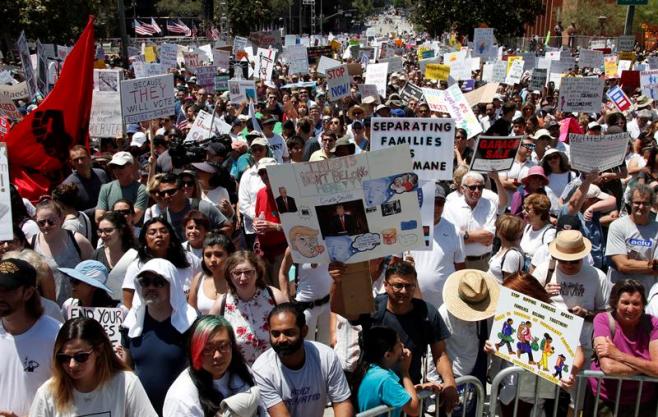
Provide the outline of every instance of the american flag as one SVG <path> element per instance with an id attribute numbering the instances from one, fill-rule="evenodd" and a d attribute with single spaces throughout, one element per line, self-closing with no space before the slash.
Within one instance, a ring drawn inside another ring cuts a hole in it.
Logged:
<path id="1" fill-rule="evenodd" d="M 190 128 L 190 122 L 185 118 L 181 120 L 181 121 L 177 123 L 176 128 L 181 131 L 189 130 Z"/>
<path id="2" fill-rule="evenodd" d="M 159 26 L 154 19 L 155 18 L 151 18 L 151 25 L 150 25 L 155 31 L 155 33 L 160 34 L 162 33 L 162 29 Z"/>
<path id="3" fill-rule="evenodd" d="M 157 33 L 156 29 L 150 25 L 135 19 L 134 22 L 135 34 L 138 35 L 147 36 L 151 36 Z"/>
<path id="4" fill-rule="evenodd" d="M 197 27 L 193 21 L 192 23 L 191 32 L 191 36 L 194 38 L 196 38 L 198 30 Z M 188 36 L 190 35 L 185 35 Z"/>
<path id="5" fill-rule="evenodd" d="M 208 28 L 206 36 L 211 39 L 217 41 L 215 40 L 219 40 L 220 36 L 220 32 L 214 27 Z"/>
<path id="6" fill-rule="evenodd" d="M 191 32 L 190 28 L 183 23 L 179 18 L 177 21 L 172 23 L 168 20 L 167 19 L 166 27 L 168 32 L 174 33 L 181 34 L 185 36 L 191 36 Z"/>

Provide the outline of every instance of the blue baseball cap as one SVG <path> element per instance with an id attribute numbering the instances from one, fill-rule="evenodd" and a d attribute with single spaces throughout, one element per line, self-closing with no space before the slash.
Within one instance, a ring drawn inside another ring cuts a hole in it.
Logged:
<path id="1" fill-rule="evenodd" d="M 105 285 L 108 277 L 109 272 L 105 265 L 98 261 L 94 260 L 86 260 L 77 264 L 75 268 L 57 268 L 62 272 L 70 277 L 85 283 L 89 285 L 103 290 L 112 295 L 112 290 Z"/>

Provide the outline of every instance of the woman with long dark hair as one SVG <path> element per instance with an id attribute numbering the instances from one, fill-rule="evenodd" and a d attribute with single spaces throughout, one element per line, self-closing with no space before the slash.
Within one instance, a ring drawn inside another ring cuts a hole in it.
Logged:
<path id="1" fill-rule="evenodd" d="M 376 326 L 365 331 L 363 335 L 360 358 L 353 376 L 351 389 L 355 408 L 361 412 L 383 404 L 396 409 L 390 415 L 399 417 L 402 411 L 408 416 L 418 416 L 420 403 L 415 388 L 409 373 L 412 355 L 409 349 L 405 348 L 395 330 L 384 326 Z M 397 370 L 400 376 L 393 370 Z"/>
<path id="2" fill-rule="evenodd" d="M 203 244 L 203 248 L 201 265 L 202 271 L 195 275 L 191 284 L 188 303 L 202 314 L 207 314 L 210 310 L 219 296 L 227 293 L 228 289 L 227 279 L 225 278 L 224 266 L 226 260 L 231 254 L 235 252 L 235 247 L 233 243 L 229 238 L 222 234 L 216 233 L 211 233 L 206 236 Z"/>
<path id="3" fill-rule="evenodd" d="M 110 415 L 114 417 L 153 417 L 157 416 L 138 378 L 119 361 L 103 328 L 96 320 L 88 318 L 77 318 L 67 321 L 61 328 L 55 341 L 52 365 L 53 376 L 41 386 L 37 392 L 29 414 L 30 417 L 49 417 L 91 415 Z"/>
<path id="4" fill-rule="evenodd" d="M 189 367 L 183 371 L 170 387 L 165 398 L 163 413 L 163 417 L 214 417 L 215 415 L 249 417 L 265 414 L 259 406 L 259 393 L 252 376 L 237 346 L 233 329 L 225 318 L 218 316 L 203 316 L 196 321 L 191 330 L 188 351 Z"/>

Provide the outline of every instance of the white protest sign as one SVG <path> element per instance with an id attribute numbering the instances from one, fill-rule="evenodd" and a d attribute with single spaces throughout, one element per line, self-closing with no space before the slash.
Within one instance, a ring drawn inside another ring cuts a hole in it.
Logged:
<path id="1" fill-rule="evenodd" d="M 492 48 L 494 44 L 494 28 L 474 28 L 473 46 L 473 50 L 471 53 L 472 56 L 477 57 L 489 57 L 489 52 Z"/>
<path id="2" fill-rule="evenodd" d="M 378 63 L 376 64 L 369 64 L 366 70 L 365 79 L 365 84 L 372 84 L 376 85 L 379 95 L 386 98 L 387 73 L 388 63 Z"/>
<path id="3" fill-rule="evenodd" d="M 20 83 L 12 85 L 0 85 L 0 116 L 6 116 L 11 120 L 18 120 L 22 118 L 18 110 L 18 100 L 28 101 L 29 97 L 29 90 L 26 82 L 24 81 Z"/>
<path id="4" fill-rule="evenodd" d="M 647 71 L 640 71 L 640 83 L 642 91 L 642 94 L 647 96 L 654 100 L 658 100 L 658 69 L 654 69 Z"/>
<path id="5" fill-rule="evenodd" d="M 228 81 L 229 92 L 230 102 L 234 104 L 240 104 L 244 100 L 253 99 L 254 101 L 257 99 L 255 83 L 253 80 L 239 80 L 233 79 Z"/>
<path id="6" fill-rule="evenodd" d="M 207 44 L 198 48 L 197 53 L 198 53 L 201 60 L 205 63 L 209 63 L 212 61 L 213 57 L 213 48 L 211 44 Z"/>
<path id="7" fill-rule="evenodd" d="M 546 84 L 548 73 L 547 75 L 548 69 L 543 69 L 535 68 L 532 72 L 531 78 L 529 84 L 529 88 L 532 90 L 537 90 L 541 91 Z"/>
<path id="8" fill-rule="evenodd" d="M 485 63 L 483 66 L 482 71 L 481 80 L 490 83 L 488 82 L 493 82 L 493 76 L 494 64 L 492 63 Z"/>
<path id="9" fill-rule="evenodd" d="M 37 82 L 33 67 L 31 61 L 30 53 L 24 31 L 22 31 L 16 45 L 22 65 L 30 96 L 30 99 L 34 97 L 37 91 Z"/>
<path id="10" fill-rule="evenodd" d="M 137 61 L 132 63 L 134 71 L 135 78 L 143 78 L 166 74 L 168 71 L 162 64 L 158 63 L 146 63 Z"/>
<path id="11" fill-rule="evenodd" d="M 573 367 L 577 349 L 581 342 L 580 337 L 584 322 L 582 318 L 558 307 L 540 301 L 502 286 L 499 286 L 500 293 L 489 339 L 498 346 L 495 355 L 540 377 L 559 386 L 561 378 L 567 378 Z M 519 395 L 531 396 L 537 387 L 533 386 L 519 386 Z M 591 329 L 586 337 L 591 339 Z M 556 392 L 552 386 L 549 391 Z"/>
<path id="12" fill-rule="evenodd" d="M 548 51 L 545 53 L 545 57 L 549 60 L 553 61 L 554 60 L 558 60 L 559 62 L 561 55 L 561 51 L 559 50 L 551 50 L 553 51 Z"/>
<path id="13" fill-rule="evenodd" d="M 590 43 L 590 48 L 593 49 L 605 49 L 607 46 L 605 38 L 600 40 L 591 40 Z"/>
<path id="14" fill-rule="evenodd" d="M 388 63 L 388 67 L 387 70 L 388 74 L 390 74 L 394 72 L 400 72 L 404 71 L 404 67 L 403 65 L 402 58 L 397 56 L 392 56 L 394 57 L 383 58 L 378 60 L 378 62 L 383 63 Z"/>
<path id="15" fill-rule="evenodd" d="M 326 70 L 327 80 L 327 97 L 329 101 L 335 101 L 349 95 L 350 93 L 350 77 L 348 71 L 347 65 L 343 65 Z"/>
<path id="16" fill-rule="evenodd" d="M 361 97 L 362 100 L 367 97 L 373 97 L 376 99 L 376 103 L 378 104 L 382 101 L 380 101 L 380 97 L 377 88 L 377 86 L 373 84 L 359 84 L 358 86 Z"/>
<path id="17" fill-rule="evenodd" d="M 623 133 L 607 135 L 589 135 L 569 134 L 570 146 L 570 159 L 572 168 L 578 170 L 585 172 L 589 172 L 596 170 L 601 172 L 618 166 L 623 163 L 630 137 L 628 131 Z"/>
<path id="18" fill-rule="evenodd" d="M 6 71 L 0 71 L 0 85 L 5 84 L 13 84 L 11 85 L 18 83 L 12 76 L 10 72 L 11 71 L 4 70 Z"/>
<path id="19" fill-rule="evenodd" d="M 454 61 L 450 63 L 450 75 L 454 80 L 461 81 L 471 79 L 471 71 L 470 62 L 467 62 L 465 59 L 463 60 Z"/>
<path id="20" fill-rule="evenodd" d="M 212 119 L 213 115 L 203 110 L 200 110 L 195 119 L 184 141 L 185 142 L 191 142 L 202 141 L 214 135 L 225 133 L 221 131 L 220 123 L 222 123 L 219 117 L 216 116 L 214 122 Z M 212 127 L 212 133 L 210 132 Z"/>
<path id="21" fill-rule="evenodd" d="M 257 48 L 257 54 L 255 60 L 256 66 L 255 64 L 254 72 L 257 78 L 264 81 L 270 81 L 271 79 L 273 68 L 274 68 L 275 58 L 277 51 L 274 49 L 269 49 Z"/>
<path id="22" fill-rule="evenodd" d="M 492 74 L 492 78 L 491 82 L 504 83 L 506 78 L 507 72 L 507 61 L 496 61 L 493 66 Z"/>
<path id="23" fill-rule="evenodd" d="M 232 55 L 236 55 L 239 51 L 244 51 L 246 48 L 248 43 L 248 39 L 244 37 L 236 36 L 233 41 Z"/>
<path id="24" fill-rule="evenodd" d="M 462 128 L 466 130 L 469 138 L 470 138 L 482 132 L 482 127 L 477 118 L 474 114 L 468 102 L 461 91 L 458 84 L 454 84 L 444 91 L 444 98 L 450 114 L 455 120 L 455 128 Z"/>
<path id="25" fill-rule="evenodd" d="M 521 54 L 523 58 L 524 64 L 523 70 L 526 71 L 530 71 L 536 67 L 537 63 L 537 57 L 535 53 L 533 52 L 526 52 L 528 53 L 523 53 Z"/>
<path id="26" fill-rule="evenodd" d="M 486 136 L 480 135 L 478 139 L 472 159 L 470 169 L 474 171 L 485 172 L 498 171 L 496 172 L 511 170 L 518 149 L 524 136 L 501 137 L 499 136 Z"/>
<path id="27" fill-rule="evenodd" d="M 650 69 L 658 69 L 658 56 L 649 56 L 651 57 L 647 57 L 646 61 L 648 64 Z"/>
<path id="28" fill-rule="evenodd" d="M 307 47 L 303 45 L 294 45 L 286 47 L 285 53 L 287 62 L 289 66 L 289 74 L 307 74 L 309 70 Z"/>
<path id="29" fill-rule="evenodd" d="M 225 70 L 229 70 L 230 62 L 230 52 L 228 51 L 216 48 L 213 48 L 212 52 L 213 54 L 213 65 L 220 69 Z"/>
<path id="30" fill-rule="evenodd" d="M 13 233 L 10 191 L 9 185 L 10 183 L 8 159 L 6 145 L 6 143 L 0 142 L 0 240 L 5 241 L 12 241 L 15 237 Z"/>
<path id="31" fill-rule="evenodd" d="M 417 190 L 419 186 L 418 177 L 413 173 L 409 147 L 405 144 L 385 149 L 316 162 L 270 166 L 267 171 L 275 199 L 280 197 L 281 190 L 285 190 L 287 198 L 295 203 L 295 211 L 278 212 L 290 247 L 294 263 L 328 263 L 332 261 L 354 263 L 409 250 L 425 248 Z"/>
<path id="32" fill-rule="evenodd" d="M 334 68 L 341 65 L 341 62 L 325 56 L 320 56 L 320 57 L 317 68 L 317 72 L 320 74 L 326 75 L 326 71 L 330 68 Z"/>
<path id="33" fill-rule="evenodd" d="M 444 97 L 444 90 L 426 88 L 422 88 L 423 95 L 431 111 L 435 112 L 446 113 L 450 113 Z"/>
<path id="34" fill-rule="evenodd" d="M 514 61 L 513 60 L 510 70 L 506 76 L 505 84 L 511 85 L 516 84 L 520 84 L 524 72 L 523 67 L 524 69 L 524 61 L 519 59 L 518 59 Z"/>
<path id="35" fill-rule="evenodd" d="M 284 40 L 284 46 L 290 46 L 295 45 L 297 44 L 297 40 L 298 38 L 296 34 L 286 34 Z"/>
<path id="36" fill-rule="evenodd" d="M 563 77 L 561 87 L 559 93 L 559 102 L 558 109 L 562 112 L 575 112 L 596 113 L 601 111 L 601 107 L 603 95 L 604 80 L 597 78 Z"/>
<path id="37" fill-rule="evenodd" d="M 71 314 L 70 318 L 76 318 L 80 317 L 91 318 L 101 324 L 111 343 L 114 346 L 121 344 L 121 335 L 119 331 L 124 318 L 124 313 L 122 309 L 118 308 L 84 307 L 73 307 L 71 310 Z"/>
<path id="38" fill-rule="evenodd" d="M 414 171 L 421 180 L 450 180 L 452 176 L 454 153 L 454 119 L 426 118 L 382 118 L 376 117 L 371 119 L 371 137 L 370 141 L 371 151 L 405 144 L 409 145 Z"/>
<path id="39" fill-rule="evenodd" d="M 119 85 L 123 74 L 121 70 L 109 69 L 94 69 L 93 75 L 94 85 L 94 91 L 111 92 L 119 92 Z"/>
<path id="40" fill-rule="evenodd" d="M 159 61 L 164 67 L 168 69 L 177 67 L 178 51 L 178 45 L 174 44 L 163 43 L 159 47 Z"/>
<path id="41" fill-rule="evenodd" d="M 169 74 L 145 78 L 125 80 L 121 81 L 121 98 L 122 112 L 126 123 L 136 123 L 142 121 L 173 115 L 175 112 L 175 104 L 173 74 Z"/>
<path id="42" fill-rule="evenodd" d="M 619 60 L 618 65 L 618 77 L 621 77 L 623 72 L 631 70 L 632 65 L 632 61 L 628 60 Z"/>
<path id="43" fill-rule="evenodd" d="M 94 91 L 92 97 L 92 104 L 90 116 L 89 133 L 91 137 L 108 137 L 112 138 L 121 137 L 123 133 L 123 125 L 121 101 L 121 97 L 119 92 Z"/>
<path id="44" fill-rule="evenodd" d="M 581 49 L 579 59 L 579 68 L 602 68 L 604 60 L 604 56 L 602 51 L 586 49 Z"/>
<path id="45" fill-rule="evenodd" d="M 201 61 L 199 58 L 199 54 L 196 52 L 183 52 L 183 56 L 186 70 L 187 69 L 189 69 L 201 66 Z"/>
<path id="46" fill-rule="evenodd" d="M 473 58 L 467 58 L 466 61 L 467 65 L 469 66 L 471 71 L 476 71 L 480 70 L 481 62 L 482 61 L 480 57 L 475 57 Z"/>
<path id="47" fill-rule="evenodd" d="M 625 35 L 623 36 L 619 36 L 618 38 L 617 47 L 617 51 L 632 51 L 635 43 L 635 36 L 631 35 Z"/>
<path id="48" fill-rule="evenodd" d="M 426 72 L 426 65 L 429 64 L 439 64 L 440 62 L 440 58 L 429 58 L 425 59 L 422 59 L 418 61 L 418 63 L 421 73 L 423 77 Z"/>
<path id="49" fill-rule="evenodd" d="M 197 78 L 197 85 L 207 89 L 214 89 L 214 78 L 217 73 L 217 67 L 213 65 L 214 66 L 208 66 L 198 67 L 195 69 Z"/>

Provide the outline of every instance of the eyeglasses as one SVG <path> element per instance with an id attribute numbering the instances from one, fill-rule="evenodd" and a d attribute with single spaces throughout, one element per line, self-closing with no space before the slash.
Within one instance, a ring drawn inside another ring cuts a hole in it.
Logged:
<path id="1" fill-rule="evenodd" d="M 129 209 L 118 209 L 114 210 L 111 210 L 116 213 L 125 216 L 133 214 L 131 213 L 133 212 Z"/>
<path id="2" fill-rule="evenodd" d="M 214 345 L 207 345 L 203 348 L 202 353 L 205 356 L 211 356 L 217 351 L 218 351 L 223 354 L 227 353 L 232 350 L 231 349 L 232 347 L 230 342 L 225 342 Z"/>
<path id="3" fill-rule="evenodd" d="M 475 185 L 464 185 L 464 187 L 471 191 L 475 191 L 478 190 L 482 191 L 485 188 L 483 184 L 477 184 Z"/>
<path id="4" fill-rule="evenodd" d="M 43 219 L 41 220 L 37 220 L 37 223 L 39 227 L 45 227 L 46 225 L 50 226 L 54 226 L 56 224 L 55 220 L 51 219 Z"/>
<path id="5" fill-rule="evenodd" d="M 75 354 L 71 355 L 61 354 L 61 353 L 56 355 L 57 361 L 63 364 L 67 364 L 70 363 L 71 359 L 80 364 L 85 363 L 90 357 L 94 350 L 92 350 L 85 352 L 79 352 Z"/>
<path id="6" fill-rule="evenodd" d="M 137 280 L 138 284 L 143 288 L 149 287 L 151 286 L 157 288 L 161 288 L 165 287 L 168 283 L 166 280 L 160 277 L 139 277 Z"/>
<path id="7" fill-rule="evenodd" d="M 651 206 L 651 202 L 647 201 L 633 201 L 632 204 L 633 206 L 637 207 L 646 206 L 644 207 Z"/>
<path id="8" fill-rule="evenodd" d="M 172 196 L 178 192 L 178 189 L 176 188 L 171 188 L 173 189 L 163 190 L 159 191 L 158 194 L 160 197 L 171 196 Z"/>
<path id="9" fill-rule="evenodd" d="M 556 154 L 551 155 L 547 157 L 547 160 L 553 160 L 560 159 L 560 155 L 556 153 Z"/>
<path id="10" fill-rule="evenodd" d="M 236 279 L 242 277 L 240 276 L 244 275 L 248 278 L 252 278 L 256 274 L 256 270 L 254 269 L 250 269 L 248 270 L 237 270 L 231 271 L 231 276 Z"/>
<path id="11" fill-rule="evenodd" d="M 521 146 L 529 150 L 533 150 L 535 149 L 535 145 L 533 144 L 522 144 Z"/>
<path id="12" fill-rule="evenodd" d="M 194 187 L 196 185 L 194 181 L 183 181 L 182 183 L 183 187 Z"/>
<path id="13" fill-rule="evenodd" d="M 102 228 L 104 229 L 99 229 L 97 230 L 97 234 L 100 236 L 104 234 L 107 235 L 111 234 L 112 233 L 117 229 L 115 228 Z"/>
<path id="14" fill-rule="evenodd" d="M 408 284 L 396 283 L 392 284 L 391 283 L 387 284 L 389 285 L 396 291 L 402 291 L 403 289 L 409 291 L 413 290 L 416 288 L 416 284 Z"/>

